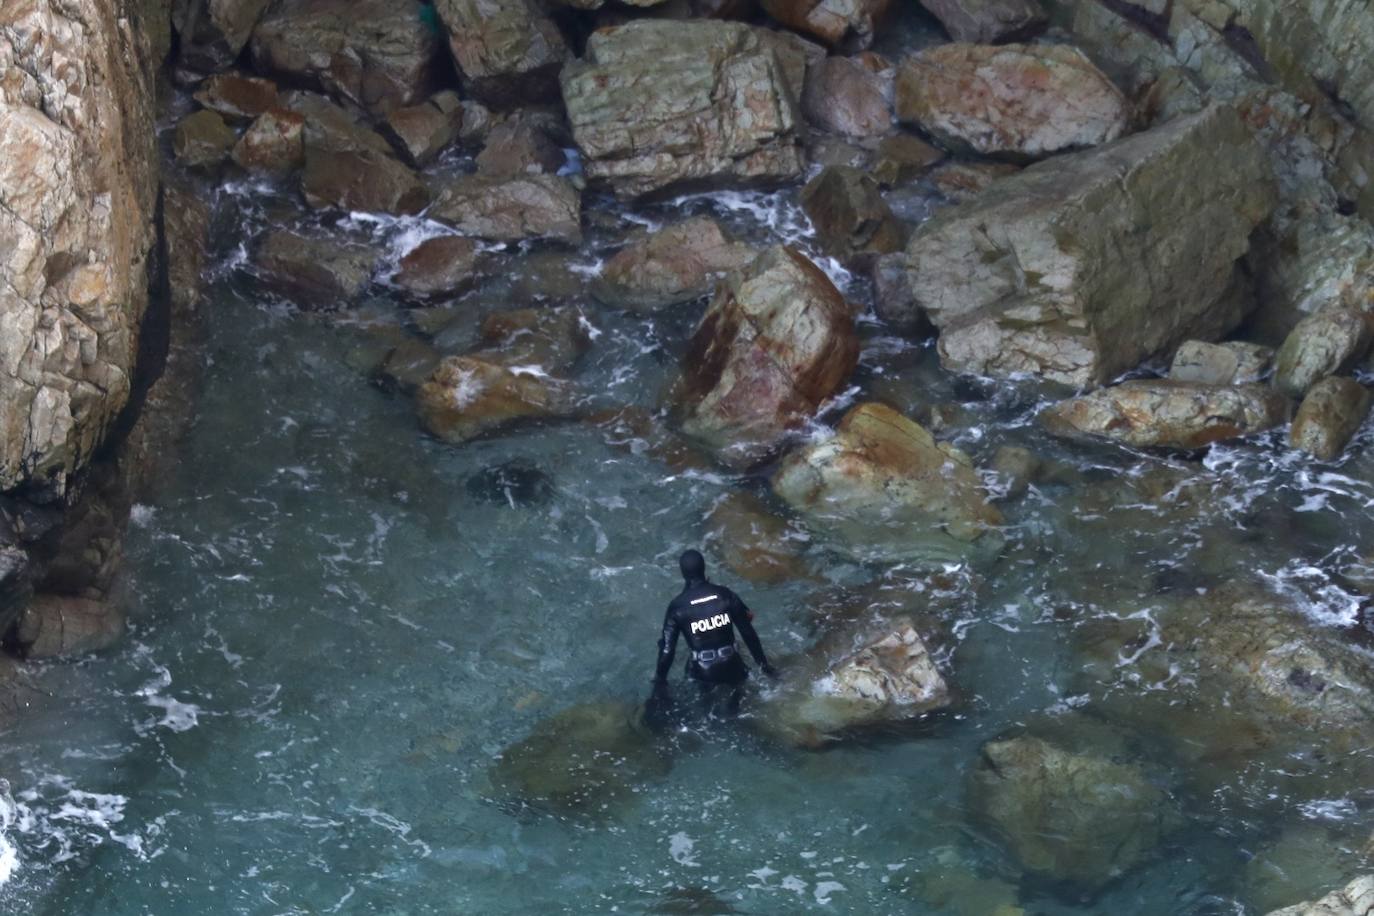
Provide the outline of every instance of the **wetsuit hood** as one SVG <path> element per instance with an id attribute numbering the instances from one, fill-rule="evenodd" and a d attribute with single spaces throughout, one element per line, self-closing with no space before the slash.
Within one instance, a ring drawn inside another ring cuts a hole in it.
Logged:
<path id="1" fill-rule="evenodd" d="M 704 558 L 700 552 L 694 549 L 689 549 L 681 555 L 679 563 L 681 573 L 688 586 L 705 582 L 705 565 Z"/>

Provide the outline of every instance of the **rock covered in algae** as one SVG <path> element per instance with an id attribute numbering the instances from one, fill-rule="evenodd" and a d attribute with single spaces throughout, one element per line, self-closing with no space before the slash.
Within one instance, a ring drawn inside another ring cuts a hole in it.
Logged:
<path id="1" fill-rule="evenodd" d="M 648 731 L 639 724 L 640 709 L 634 704 L 611 702 L 587 702 L 570 707 L 537 724 L 529 736 L 503 750 L 491 773 L 492 784 L 500 794 L 563 815 L 603 817 L 626 807 L 645 784 L 668 776 L 672 763 Z"/>

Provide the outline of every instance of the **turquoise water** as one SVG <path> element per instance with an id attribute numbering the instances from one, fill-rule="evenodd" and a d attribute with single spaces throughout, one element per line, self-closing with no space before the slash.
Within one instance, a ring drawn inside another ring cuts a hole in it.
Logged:
<path id="1" fill-rule="evenodd" d="M 639 702 L 646 695 L 662 608 L 677 587 L 676 554 L 705 540 L 704 516 L 723 495 L 759 480 L 683 471 L 611 446 L 598 428 L 571 420 L 452 448 L 422 435 L 407 397 L 377 388 L 362 369 L 379 336 L 414 327 L 414 317 L 385 297 L 334 318 L 298 314 L 252 282 L 237 243 L 272 220 L 259 192 L 224 195 L 229 227 L 209 300 L 206 390 L 174 477 L 135 515 L 128 546 L 133 602 L 130 637 L 107 655 L 35 670 L 38 699 L 0 741 L 0 769 L 12 786 L 4 837 L 18 860 L 0 890 L 0 909 L 13 914 L 262 913 L 991 913 L 1003 902 L 1037 914 L 1261 913 L 1258 901 L 1289 904 L 1351 876 L 1332 848 L 1357 843 L 1371 793 L 1335 767 L 1300 785 L 1264 768 L 1191 771 L 1140 723 L 1124 725 L 1131 750 L 1169 790 L 1187 822 L 1148 862 L 1089 901 L 1021 878 L 1014 861 L 967 819 L 965 781 L 983 742 L 1027 722 L 1083 722 L 1123 699 L 1085 684 L 1073 637 L 1085 620 L 1130 615 L 1233 577 L 1257 578 L 1298 597 L 1318 627 L 1352 623 L 1359 600 L 1333 574 L 1370 537 L 1370 459 L 1323 467 L 1290 456 L 1275 438 L 1215 451 L 1202 462 L 1062 445 L 1041 436 L 1032 419 L 1046 393 L 1029 386 L 960 383 L 941 372 L 930 349 L 895 340 L 866 318 L 863 365 L 847 401 L 874 392 L 912 412 L 951 400 L 963 406 L 950 437 L 984 463 L 1000 443 L 1026 444 L 1063 468 L 1007 509 L 1009 548 L 992 567 L 905 573 L 918 603 L 946 632 L 940 655 L 961 702 L 917 728 L 867 736 L 816 754 L 771 745 L 743 723 L 708 728 L 676 744 L 669 775 L 634 783 L 635 803 L 605 819 L 564 818 L 505 804 L 489 783 L 494 760 L 553 713 L 587 701 Z M 601 253 L 596 235 L 565 270 L 544 251 L 511 256 L 492 284 L 462 300 L 442 340 L 460 350 L 481 313 L 534 302 L 556 282 L 600 332 L 575 373 L 589 409 L 655 402 L 702 307 L 648 320 L 600 308 L 579 291 Z M 903 572 L 852 563 L 816 544 L 807 556 L 817 580 L 769 587 L 739 582 L 708 549 L 713 569 L 755 608 L 763 642 L 781 663 L 807 646 L 819 597 Z M 687 211 L 713 213 L 755 240 L 809 241 L 787 193 L 697 197 L 629 216 L 656 221 Z M 472 492 L 472 475 L 515 458 L 541 468 L 553 482 L 548 502 L 519 507 Z M 1279 840 L 1325 866 L 1272 875 L 1263 851 Z M 363 222 L 353 226 L 401 250 L 433 226 Z M 853 298 L 866 302 L 865 283 L 827 265 Z M 1163 688 L 1184 699 L 1196 688 L 1179 682 Z M 599 221 L 630 218 L 603 204 Z"/>

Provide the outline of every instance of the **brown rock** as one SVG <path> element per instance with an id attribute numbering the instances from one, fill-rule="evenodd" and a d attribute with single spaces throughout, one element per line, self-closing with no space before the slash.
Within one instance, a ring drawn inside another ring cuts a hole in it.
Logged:
<path id="1" fill-rule="evenodd" d="M 873 43 L 876 28 L 887 12 L 890 0 L 762 0 L 761 5 L 768 14 L 789 28 L 815 36 L 829 45 L 849 51 L 865 49 Z"/>
<path id="2" fill-rule="evenodd" d="M 508 427 L 513 424 L 568 415 L 573 407 L 566 384 L 521 367 L 510 367 L 486 360 L 479 355 L 446 357 L 417 392 L 417 406 L 422 424 L 433 435 L 447 442 L 458 444 Z"/>
<path id="3" fill-rule="evenodd" d="M 1009 163 L 983 163 L 956 161 L 945 161 L 937 165 L 931 174 L 932 180 L 937 190 L 953 204 L 965 203 L 979 196 L 996 182 L 1017 174 L 1022 169 Z"/>
<path id="4" fill-rule="evenodd" d="M 284 175 L 300 167 L 304 159 L 303 134 L 305 119 L 302 115 L 279 107 L 260 115 L 245 132 L 230 153 L 236 164 L 247 170 Z"/>
<path id="5" fill-rule="evenodd" d="M 485 147 L 475 160 L 479 173 L 496 177 L 510 177 L 538 174 L 555 174 L 563 164 L 565 159 L 562 149 L 549 132 L 536 118 L 517 116 L 510 117 L 491 128 L 487 135 Z"/>
<path id="6" fill-rule="evenodd" d="M 1096 146 L 1123 135 L 1131 113 L 1124 95 L 1077 49 L 1063 45 L 1019 45 L 987 46 L 955 43 L 934 48 L 907 59 L 896 79 L 897 116 L 905 123 L 915 124 L 945 143 L 981 154 L 1037 158 L 1073 149 Z"/>
<path id="7" fill-rule="evenodd" d="M 193 97 L 202 106 L 219 114 L 226 120 L 246 124 L 269 110 L 279 107 L 278 89 L 273 81 L 232 72 L 214 74 L 206 78 L 199 86 Z"/>
<path id="8" fill-rule="evenodd" d="M 453 91 L 446 90 L 419 104 L 395 109 L 387 114 L 385 125 L 396 146 L 412 166 L 422 167 L 431 162 L 457 138 L 468 109 Z"/>
<path id="9" fill-rule="evenodd" d="M 1302 319 L 1284 341 L 1275 357 L 1275 387 L 1292 397 L 1300 397 L 1321 378 L 1350 370 L 1368 350 L 1371 338 L 1371 318 L 1351 309 L 1329 308 Z"/>
<path id="10" fill-rule="evenodd" d="M 804 210 L 816 230 L 823 248 L 830 254 L 847 262 L 870 259 L 874 256 L 899 251 L 905 240 L 905 229 L 884 200 L 875 180 L 855 168 L 830 166 L 824 169 L 802 189 L 800 200 Z"/>
<path id="11" fill-rule="evenodd" d="M 875 54 L 865 53 L 852 58 L 842 57 L 827 57 L 808 72 L 802 97 L 802 110 L 809 122 L 822 129 L 847 136 L 862 138 L 881 136 L 893 127 L 893 85 L 895 72 L 886 60 Z"/>
<path id="12" fill-rule="evenodd" d="M 232 66 L 247 43 L 255 25 L 272 0 L 172 0 L 172 21 L 180 38 L 180 64 L 195 71 L 208 73 Z"/>
<path id="13" fill-rule="evenodd" d="M 218 114 L 212 111 L 200 110 L 180 120 L 174 131 L 173 150 L 178 162 L 187 167 L 195 169 L 213 169 L 222 164 L 238 137 Z"/>
<path id="14" fill-rule="evenodd" d="M 1099 390 L 1054 405 L 1041 414 L 1041 422 L 1052 434 L 1066 437 L 1107 439 L 1138 447 L 1158 447 L 1188 450 L 1202 448 L 1215 442 L 1252 435 L 1286 422 L 1291 405 L 1284 396 L 1262 385 L 1219 386 L 1164 380 L 1138 380 Z"/>
<path id="15" fill-rule="evenodd" d="M 1290 441 L 1293 446 L 1321 460 L 1332 460 L 1338 457 L 1368 416 L 1374 397 L 1363 385 L 1353 379 L 1342 377 L 1327 377 L 1313 384 L 1297 410 L 1290 432 Z"/>
<path id="16" fill-rule="evenodd" d="M 991 44 L 1026 38 L 1044 29 L 1048 22 L 1046 12 L 1037 0 L 921 0 L 921 4 L 939 20 L 955 41 Z"/>
<path id="17" fill-rule="evenodd" d="M 264 281 L 294 297 L 306 309 L 331 310 L 344 307 L 361 295 L 370 283 L 377 259 L 375 252 L 357 245 L 326 238 L 308 238 L 284 230 L 267 234 L 257 249 L 255 264 Z"/>
<path id="18" fill-rule="evenodd" d="M 756 256 L 753 249 L 726 236 L 715 221 L 707 217 L 698 217 L 660 230 L 632 241 L 608 260 L 590 290 L 601 302 L 635 311 L 648 312 L 708 295 L 717 280 L 729 271 L 743 267 Z"/>
<path id="19" fill-rule="evenodd" d="M 874 293 L 874 309 L 878 316 L 887 324 L 900 333 L 912 336 L 928 337 L 933 333 L 933 328 L 924 311 L 916 301 L 906 269 L 904 256 L 898 252 L 874 258 L 871 271 Z"/>
<path id="20" fill-rule="evenodd" d="M 457 236 L 441 236 L 423 241 L 400 259 L 393 283 L 410 295 L 420 299 L 454 296 L 471 287 L 477 279 L 477 266 L 480 256 L 477 244 L 473 240 Z"/>
<path id="21" fill-rule="evenodd" d="M 448 33 L 450 50 L 469 93 L 496 107 L 505 108 L 527 102 L 556 98 L 558 69 L 569 55 L 567 46 L 556 25 L 531 0 L 438 0 L 435 7 Z"/>
<path id="22" fill-rule="evenodd" d="M 838 391 L 856 366 L 858 347 L 849 306 L 827 276 L 802 255 L 785 246 L 774 246 L 723 281 L 691 341 L 684 362 L 683 431 L 715 452 L 722 461 L 734 467 L 750 466 L 768 457 L 783 441 L 788 432 L 812 416 L 823 401 Z"/>
<path id="23" fill-rule="evenodd" d="M 719 545 L 718 553 L 733 573 L 750 582 L 774 585 L 812 578 L 803 555 L 810 539 L 802 527 L 777 515 L 758 497 L 749 492 L 737 492 L 729 495 L 716 504 L 707 516 L 707 543 Z"/>
<path id="24" fill-rule="evenodd" d="M 486 348 L 481 355 L 486 360 L 541 375 L 563 373 L 570 369 L 590 345 L 590 325 L 580 308 L 526 308 L 493 313 L 484 319 L 480 328 L 480 336 Z"/>
<path id="25" fill-rule="evenodd" d="M 549 175 L 534 175 L 509 178 L 471 174 L 440 183 L 428 216 L 449 224 L 463 234 L 495 241 L 517 241 L 534 238 L 549 238 L 574 244 L 581 241 L 581 201 L 579 192 L 563 179 Z"/>
<path id="26" fill-rule="evenodd" d="M 308 146 L 302 178 L 302 191 L 307 205 L 317 209 L 332 207 L 350 211 L 381 212 L 409 216 L 419 212 L 429 203 L 429 191 L 414 172 L 393 158 L 369 152 L 336 152 Z"/>
<path id="27" fill-rule="evenodd" d="M 443 357 L 433 346 L 421 340 L 409 338 L 402 341 L 390 350 L 376 369 L 376 378 L 383 387 L 407 393 L 413 393 L 431 377 Z"/>
<path id="28" fill-rule="evenodd" d="M 890 187 L 907 183 L 928 170 L 944 158 L 944 152 L 910 134 L 900 133 L 885 138 L 878 144 L 875 160 L 870 174 L 881 185 Z"/>
<path id="29" fill-rule="evenodd" d="M 306 147 L 340 153 L 345 152 L 373 153 L 383 156 L 394 156 L 395 152 L 392 146 L 382 135 L 362 124 L 356 116 L 317 93 L 294 91 L 282 94 L 283 106 L 305 116 L 304 140 Z"/>
<path id="30" fill-rule="evenodd" d="M 77 656 L 107 648 L 117 642 L 124 632 L 124 615 L 105 602 L 63 595 L 41 594 L 34 597 L 21 614 L 15 634 L 16 641 L 29 658 L 53 658 Z"/>

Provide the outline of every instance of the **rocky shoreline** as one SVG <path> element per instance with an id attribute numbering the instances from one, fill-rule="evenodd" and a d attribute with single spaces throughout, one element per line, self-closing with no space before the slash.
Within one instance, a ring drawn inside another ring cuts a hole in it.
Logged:
<path id="1" fill-rule="evenodd" d="M 1006 519 L 1028 492 L 1070 478 L 1094 499 L 1158 507 L 1201 479 L 1187 471 L 1212 448 L 1279 439 L 1314 468 L 1343 460 L 1370 412 L 1374 329 L 1374 22 L 1354 0 L 1046 0 L 924 0 L 936 42 L 888 37 L 899 13 L 882 0 L 667 0 L 619 4 L 597 0 L 124 0 L 0 5 L 0 247 L 8 251 L 0 300 L 0 517 L 4 711 L 23 712 L 27 661 L 79 658 L 118 643 L 128 608 L 120 546 L 131 512 L 173 471 L 203 373 L 201 292 L 213 237 L 240 243 L 257 288 L 322 326 L 383 300 L 405 319 L 380 325 L 358 367 L 414 411 L 417 430 L 450 447 L 572 423 L 597 431 L 611 447 L 738 483 L 706 518 L 707 540 L 747 582 L 817 581 L 816 628 L 752 723 L 771 746 L 819 750 L 964 709 L 945 624 L 929 602 L 930 584 L 956 567 L 975 575 L 1031 552 Z M 1182 821 L 1179 798 L 1205 796 L 1257 759 L 1277 770 L 1304 752 L 1312 734 L 1352 755 L 1350 784 L 1374 778 L 1358 751 L 1374 711 L 1374 662 L 1353 637 L 1314 625 L 1286 596 L 1219 562 L 1192 595 L 1086 622 L 1069 648 L 1093 710 L 1035 722 L 986 743 L 967 781 L 969 827 L 1002 849 L 1025 883 L 1087 901 L 1158 854 Z M 632 808 L 638 785 L 666 778 L 675 752 L 644 732 L 634 710 L 589 701 L 554 714 L 492 768 L 492 795 L 573 816 Z M 1139 449 L 1185 470 L 1167 480 L 1091 481 L 1019 446 L 972 454 L 948 441 L 959 404 L 917 410 L 864 362 L 868 328 L 934 349 L 947 377 L 1035 398 L 1038 428 L 1077 449 Z M 598 345 L 597 308 L 667 321 L 705 306 L 693 329 L 667 348 L 679 359 L 671 386 L 633 403 L 608 403 L 578 377 Z M 747 237 L 710 215 L 620 220 L 686 194 L 794 191 L 816 249 Z M 273 214 L 270 231 L 248 239 L 215 222 L 219 188 L 244 182 Z M 1372 913 L 1367 848 L 1329 898 L 1274 913 Z M 831 599 L 812 563 L 818 551 L 868 571 L 878 585 Z M 1225 705 L 1152 697 L 1139 678 L 1187 681 Z M 399 252 L 380 245 L 365 221 L 410 220 L 421 230 Z M 539 475 L 511 464 L 491 485 L 540 500 Z M 493 303 L 484 290 L 509 275 L 526 284 Z"/>

